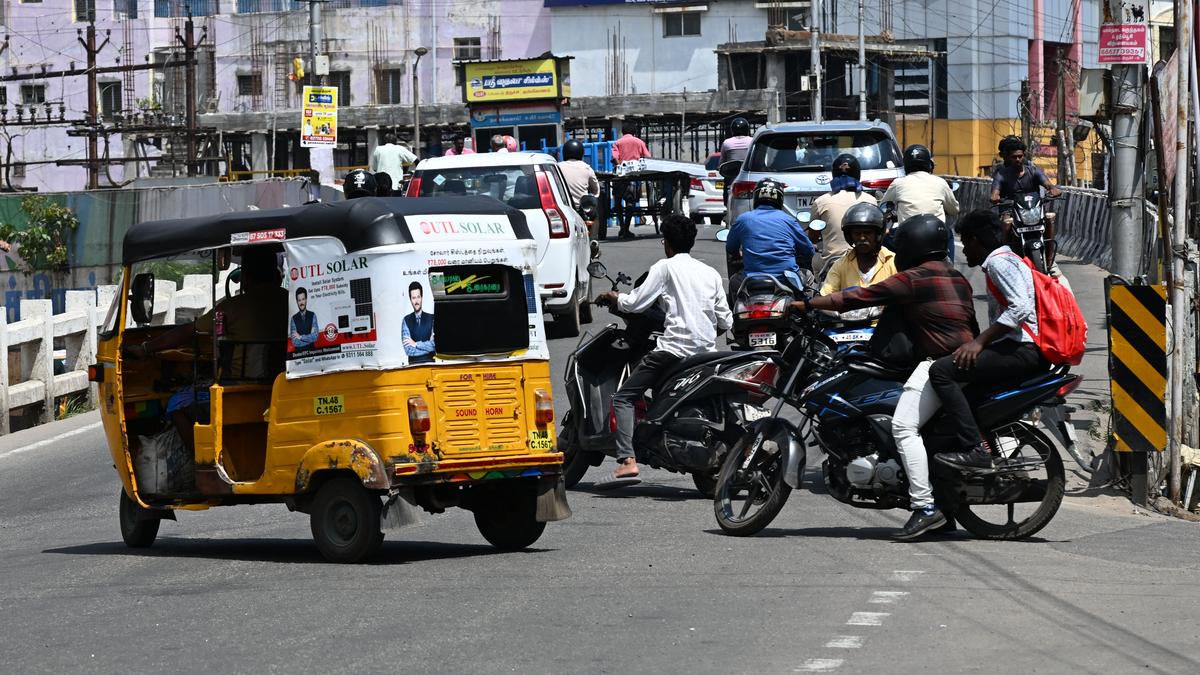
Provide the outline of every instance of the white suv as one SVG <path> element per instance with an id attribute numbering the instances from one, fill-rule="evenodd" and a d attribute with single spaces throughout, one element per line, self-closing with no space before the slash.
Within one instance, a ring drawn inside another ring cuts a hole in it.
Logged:
<path id="1" fill-rule="evenodd" d="M 426 159 L 417 164 L 408 187 L 407 196 L 434 196 L 447 197 L 473 195 L 489 196 L 521 210 L 525 215 L 529 229 L 537 244 L 538 269 L 535 278 L 544 311 L 554 317 L 554 326 L 559 336 L 572 337 L 579 335 L 581 323 L 591 322 L 590 279 L 586 268 L 590 258 L 588 232 L 584 221 L 571 205 L 567 188 L 554 158 L 544 153 L 519 152 L 515 153 L 482 153 Z"/>

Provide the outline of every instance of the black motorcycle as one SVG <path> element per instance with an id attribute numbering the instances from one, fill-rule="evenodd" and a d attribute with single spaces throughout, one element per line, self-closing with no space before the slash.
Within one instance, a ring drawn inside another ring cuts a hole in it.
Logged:
<path id="1" fill-rule="evenodd" d="M 674 472 L 691 474 L 696 487 L 707 497 L 713 497 L 717 473 L 728 448 L 748 431 L 748 417 L 766 414 L 758 406 L 767 400 L 761 386 L 775 377 L 776 366 L 765 354 L 752 352 L 708 352 L 685 358 L 663 375 L 646 400 L 635 405 L 634 445 L 638 463 Z M 611 403 L 612 396 L 643 356 L 653 349 L 663 323 L 661 309 L 642 314 L 627 314 L 610 307 L 609 311 L 625 321 L 624 329 L 613 323 L 594 334 L 585 334 L 567 363 L 565 383 L 569 407 L 558 433 L 558 446 L 564 454 L 564 472 L 567 487 L 576 485 L 590 466 L 599 466 L 606 456 L 616 456 L 616 422 Z M 588 271 L 595 277 L 610 280 L 613 291 L 631 282 L 623 273 L 612 279 L 599 261 L 592 261 Z"/>
<path id="2" fill-rule="evenodd" d="M 1014 199 L 1001 201 L 996 205 L 1003 223 L 1010 228 L 1014 252 L 1031 260 L 1038 271 L 1046 274 L 1053 263 L 1056 245 L 1052 235 L 1057 214 L 1048 210 L 1048 205 L 1058 198 L 1052 197 L 1043 197 L 1037 192 L 1018 194 Z"/>
<path id="3" fill-rule="evenodd" d="M 730 535 L 749 536 L 766 527 L 781 510 L 792 489 L 800 487 L 806 463 L 806 448 L 811 442 L 827 454 L 822 466 L 826 488 L 835 499 L 858 508 L 888 509 L 909 507 L 907 477 L 891 431 L 891 418 L 909 371 L 885 365 L 859 352 L 840 352 L 812 317 L 794 316 L 798 335 L 776 359 L 782 379 L 765 390 L 777 400 L 769 417 L 760 420 L 732 447 L 719 473 L 714 509 L 719 526 Z M 1058 405 L 1083 379 L 1057 367 L 1025 381 L 967 388 L 979 425 L 998 460 L 993 470 L 959 469 L 931 460 L 930 477 L 936 503 L 975 536 L 990 539 L 1026 539 L 1042 529 L 1057 512 L 1065 489 L 1065 470 L 1051 440 L 1023 417 L 1037 406 Z M 921 431 L 930 454 L 957 450 L 949 420 L 939 413 Z M 799 426 L 777 416 L 786 403 L 804 416 Z"/>

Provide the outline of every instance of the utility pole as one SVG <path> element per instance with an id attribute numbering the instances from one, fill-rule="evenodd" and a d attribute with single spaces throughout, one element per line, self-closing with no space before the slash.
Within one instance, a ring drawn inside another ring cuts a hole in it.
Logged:
<path id="1" fill-rule="evenodd" d="M 88 173 L 87 190 L 99 189 L 98 137 L 99 115 L 97 69 L 97 53 L 108 44 L 111 31 L 106 30 L 105 39 L 98 47 L 96 43 L 96 31 L 94 22 L 90 22 L 86 29 L 86 38 L 77 38 L 86 50 L 87 64 L 88 111 L 86 117 L 86 122 L 88 127 L 87 140 Z M 81 31 L 77 31 L 77 37 Z"/>
<path id="2" fill-rule="evenodd" d="M 810 38 L 811 42 L 810 57 L 811 66 L 810 70 L 813 81 L 812 96 L 812 109 L 811 116 L 813 121 L 819 123 L 823 122 L 822 76 L 820 40 L 822 15 L 821 0 L 812 0 L 810 8 Z"/>
<path id="3" fill-rule="evenodd" d="M 1019 99 L 1018 98 L 1019 108 L 1018 112 L 1021 124 L 1020 130 L 1020 134 L 1022 142 L 1026 148 L 1031 148 L 1032 132 L 1031 97 L 1029 79 L 1024 79 L 1021 83 Z"/>
<path id="4" fill-rule="evenodd" d="M 1056 54 L 1056 75 L 1057 79 L 1056 96 L 1056 107 L 1057 125 L 1056 129 L 1057 143 L 1057 185 L 1069 185 L 1068 172 L 1068 143 L 1066 135 L 1066 95 L 1064 57 L 1063 48 L 1059 47 Z"/>
<path id="5" fill-rule="evenodd" d="M 196 142 L 197 115 L 196 104 L 196 50 L 205 41 L 207 28 L 203 28 L 203 33 L 199 42 L 195 41 L 194 26 L 189 4 L 184 35 L 180 36 L 177 28 L 175 36 L 177 41 L 184 47 L 186 68 L 185 75 L 186 159 L 187 176 L 197 176 L 197 168 L 196 159 L 197 155 Z"/>
<path id="6" fill-rule="evenodd" d="M 1170 427 L 1167 438 L 1170 465 L 1169 484 L 1169 495 L 1172 502 L 1179 505 L 1182 467 L 1180 446 L 1184 437 L 1184 378 L 1193 376 L 1186 369 L 1186 350 L 1195 348 L 1195 344 L 1187 344 L 1185 340 L 1188 313 L 1193 303 L 1187 297 L 1185 282 L 1185 259 L 1187 255 L 1188 215 L 1190 154 L 1189 149 L 1189 107 L 1192 101 L 1191 66 L 1192 40 L 1192 0 L 1176 0 L 1174 11 L 1179 88 L 1176 108 L 1173 112 L 1176 116 L 1176 169 L 1173 193 L 1174 209 L 1171 242 L 1171 265 L 1170 304 L 1174 337 L 1169 366 Z"/>
<path id="7" fill-rule="evenodd" d="M 865 19 L 864 0 L 858 0 L 858 70 L 859 120 L 864 121 L 868 120 L 867 109 L 866 76 L 865 39 Z"/>
<path id="8" fill-rule="evenodd" d="M 321 48 L 323 41 L 323 28 L 321 6 L 322 0 L 309 0 L 309 53 L 310 71 L 313 84 L 319 85 L 324 83 L 325 75 L 318 75 L 317 62 L 318 58 L 321 54 Z M 339 99 L 342 93 L 339 92 Z"/>
<path id="9" fill-rule="evenodd" d="M 1141 65 L 1113 65 L 1111 70 L 1113 91 L 1110 99 L 1113 103 L 1111 111 L 1112 125 L 1113 155 L 1109 192 L 1111 208 L 1111 236 L 1113 273 L 1131 282 L 1140 273 L 1143 244 L 1143 234 L 1141 226 L 1141 213 L 1144 193 L 1143 174 L 1143 161 L 1140 145 L 1140 121 L 1143 113 L 1144 89 Z M 1105 20 L 1122 17 L 1121 0 L 1106 0 Z"/>

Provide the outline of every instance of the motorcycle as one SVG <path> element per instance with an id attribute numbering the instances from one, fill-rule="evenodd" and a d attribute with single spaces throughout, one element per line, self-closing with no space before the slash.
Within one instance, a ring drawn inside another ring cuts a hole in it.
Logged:
<path id="1" fill-rule="evenodd" d="M 840 353 L 812 316 L 793 316 L 798 335 L 775 360 L 781 377 L 763 388 L 776 401 L 767 418 L 758 421 L 729 451 L 718 477 L 714 511 L 719 527 L 728 534 L 745 537 L 759 532 L 777 516 L 793 489 L 801 488 L 806 461 L 806 447 L 813 443 L 827 455 L 822 465 L 825 486 L 835 499 L 857 508 L 908 509 L 908 480 L 891 432 L 891 418 L 909 371 L 890 367 L 859 352 Z M 1050 439 L 1023 416 L 1039 406 L 1060 405 L 1082 380 L 1060 366 L 1022 382 L 967 388 L 981 429 L 998 460 L 993 470 L 962 469 L 930 461 L 930 478 L 937 504 L 973 535 L 988 539 L 1025 539 L 1046 527 L 1059 508 L 1065 488 L 1064 466 Z M 921 431 L 930 454 L 956 450 L 950 420 L 939 413 Z M 778 416 L 785 404 L 802 414 L 799 426 Z"/>
<path id="2" fill-rule="evenodd" d="M 775 375 L 775 365 L 767 356 L 752 352 L 707 352 L 685 358 L 661 376 L 648 397 L 635 405 L 634 445 L 638 462 L 659 469 L 690 474 L 697 489 L 709 499 L 714 495 L 717 472 L 729 446 L 745 434 L 750 422 L 764 414 L 759 406 L 767 400 L 760 387 Z M 664 324 L 661 309 L 647 314 L 628 314 L 609 306 L 609 311 L 626 322 L 624 329 L 614 323 L 581 339 L 566 366 L 565 385 L 569 406 L 558 435 L 559 448 L 563 452 L 566 487 L 575 486 L 590 466 L 599 466 L 606 456 L 616 456 L 616 420 L 611 403 L 612 396 L 643 356 L 652 350 Z M 598 259 L 588 266 L 593 278 L 609 280 L 613 291 L 632 282 L 623 272 L 613 279 Z"/>
<path id="3" fill-rule="evenodd" d="M 1057 214 L 1048 210 L 1048 205 L 1059 198 L 1055 197 L 1043 197 L 1037 192 L 1019 194 L 1015 199 L 1003 200 L 996 205 L 1002 222 L 1011 229 L 1011 239 L 1016 242 L 1014 252 L 1031 260 L 1038 271 L 1046 274 L 1053 263 L 1056 245 L 1052 237 L 1047 234 L 1053 232 Z"/>

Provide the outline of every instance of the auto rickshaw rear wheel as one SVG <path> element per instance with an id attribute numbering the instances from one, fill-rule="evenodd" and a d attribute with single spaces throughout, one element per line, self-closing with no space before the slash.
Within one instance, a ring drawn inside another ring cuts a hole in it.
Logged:
<path id="1" fill-rule="evenodd" d="M 119 518 L 122 537 L 125 544 L 131 548 L 146 548 L 152 545 L 156 538 L 160 524 L 160 519 L 145 517 L 142 513 L 146 510 L 127 495 L 124 489 L 121 489 L 119 500 Z"/>
<path id="2" fill-rule="evenodd" d="M 514 551 L 526 548 L 538 540 L 547 525 L 536 520 L 537 504 L 537 482 L 525 479 L 505 481 L 506 485 L 488 485 L 486 491 L 475 499 L 474 516 L 477 527 L 484 538 L 497 549 L 504 551 Z"/>
<path id="3" fill-rule="evenodd" d="M 383 539 L 380 516 L 382 508 L 380 497 L 368 491 L 356 477 L 338 476 L 327 480 L 319 487 L 311 509 L 310 522 L 313 538 L 322 555 L 330 562 L 341 563 L 354 563 L 364 560 L 378 551 Z"/>

